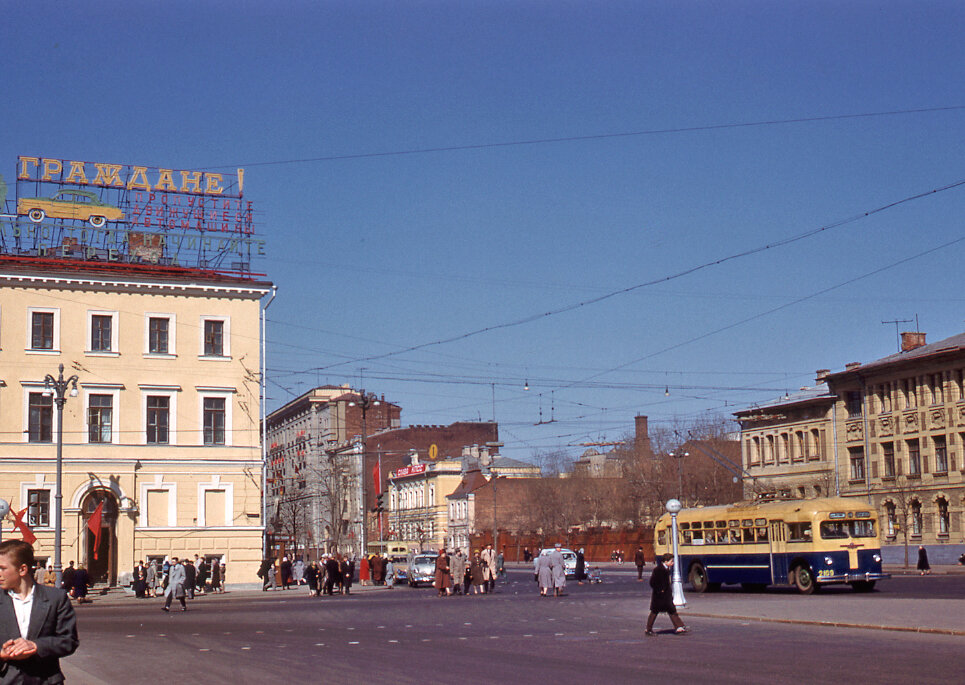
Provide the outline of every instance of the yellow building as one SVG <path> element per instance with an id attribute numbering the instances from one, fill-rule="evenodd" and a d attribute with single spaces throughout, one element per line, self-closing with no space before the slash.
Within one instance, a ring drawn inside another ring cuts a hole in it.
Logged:
<path id="1" fill-rule="evenodd" d="M 225 561 L 227 584 L 253 582 L 262 551 L 262 461 L 259 432 L 260 300 L 272 287 L 268 283 L 201 270 L 104 261 L 58 260 L 1 256 L 0 261 L 0 495 L 17 511 L 28 509 L 39 557 L 53 559 L 56 477 L 57 407 L 44 385 L 47 374 L 56 378 L 62 363 L 65 379 L 76 374 L 78 395 L 65 399 L 63 422 L 63 565 L 72 560 L 88 567 L 95 582 L 123 583 L 139 559 L 204 555 Z M 86 524 L 100 501 L 104 503 L 100 547 Z M 5 522 L 3 535 L 18 537 Z"/>

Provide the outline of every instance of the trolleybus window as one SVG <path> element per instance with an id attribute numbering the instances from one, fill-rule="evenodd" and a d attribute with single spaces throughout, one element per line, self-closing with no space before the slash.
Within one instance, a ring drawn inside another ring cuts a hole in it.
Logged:
<path id="1" fill-rule="evenodd" d="M 789 536 L 788 540 L 791 542 L 810 542 L 812 539 L 812 530 L 810 522 L 798 522 L 789 524 Z"/>
<path id="2" fill-rule="evenodd" d="M 820 526 L 820 530 L 822 539 L 844 539 L 850 537 L 875 537 L 874 521 L 868 520 L 850 520 L 842 521 L 823 521 Z"/>

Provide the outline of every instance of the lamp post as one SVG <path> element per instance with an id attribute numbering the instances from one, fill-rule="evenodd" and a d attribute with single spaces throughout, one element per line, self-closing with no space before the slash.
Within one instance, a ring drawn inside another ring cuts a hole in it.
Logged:
<path id="1" fill-rule="evenodd" d="M 669 499 L 665 506 L 666 510 L 671 514 L 671 532 L 673 543 L 673 551 L 674 563 L 672 579 L 672 589 L 674 606 L 679 607 L 686 607 L 686 602 L 683 593 L 680 571 L 678 548 L 678 539 L 677 516 L 678 512 L 682 509 L 682 505 L 680 501 L 676 499 Z"/>
<path id="2" fill-rule="evenodd" d="M 365 466 L 367 433 L 366 428 L 366 417 L 368 409 L 373 406 L 378 406 L 380 402 L 369 397 L 364 389 L 360 389 L 360 399 L 349 403 L 349 406 L 358 406 L 361 410 L 362 417 L 361 426 L 362 431 L 361 442 L 357 450 L 360 455 L 359 480 L 360 495 L 359 504 L 360 526 L 360 556 L 365 557 L 367 552 L 366 507 L 366 479 Z"/>
<path id="3" fill-rule="evenodd" d="M 44 394 L 48 396 L 52 395 L 57 407 L 57 440 L 55 514 L 54 567 L 57 588 L 61 587 L 62 573 L 61 551 L 62 547 L 62 461 L 63 439 L 63 411 L 66 400 L 66 395 L 69 387 L 69 396 L 76 397 L 78 393 L 77 383 L 79 379 L 76 373 L 65 380 L 64 376 L 64 365 L 60 363 L 58 377 L 47 374 L 44 380 Z"/>

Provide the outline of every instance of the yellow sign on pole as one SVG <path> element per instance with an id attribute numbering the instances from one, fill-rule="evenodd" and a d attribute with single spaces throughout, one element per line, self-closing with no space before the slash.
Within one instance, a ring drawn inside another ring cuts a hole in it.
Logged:
<path id="1" fill-rule="evenodd" d="M 438 446 L 435 444 L 430 444 L 428 455 L 430 460 L 435 461 L 438 457 Z"/>

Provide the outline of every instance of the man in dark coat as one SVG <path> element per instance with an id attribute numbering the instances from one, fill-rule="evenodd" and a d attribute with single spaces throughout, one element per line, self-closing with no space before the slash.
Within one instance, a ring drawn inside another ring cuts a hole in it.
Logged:
<path id="1" fill-rule="evenodd" d="M 62 576 L 61 587 L 67 594 L 72 596 L 73 584 L 73 579 L 75 571 L 74 565 L 74 561 L 70 561 L 68 567 L 62 571 Z"/>
<path id="2" fill-rule="evenodd" d="M 287 556 L 284 556 L 280 566 L 281 578 L 283 589 L 287 590 L 292 582 L 292 563 L 289 561 Z"/>
<path id="3" fill-rule="evenodd" d="M 673 554 L 667 553 L 662 556 L 660 561 L 655 567 L 650 579 L 650 585 L 653 589 L 650 610 L 646 626 L 646 635 L 650 636 L 654 635 L 653 625 L 658 613 L 664 612 L 669 615 L 675 628 L 675 633 L 679 634 L 686 633 L 687 629 L 678 615 L 673 600 L 673 595 L 671 583 L 671 573 L 674 563 Z"/>
<path id="4" fill-rule="evenodd" d="M 642 547 L 638 547 L 634 557 L 634 562 L 636 566 L 638 575 L 638 582 L 642 581 L 642 576 L 645 563 L 645 558 L 644 553 Z"/>
<path id="5" fill-rule="evenodd" d="M 0 621 L 0 684 L 26 683 L 49 684 L 65 682 L 58 660 L 73 653 L 78 645 L 75 615 L 69 599 L 62 590 L 35 584 L 32 573 L 34 562 L 33 548 L 21 540 L 8 540 L 0 544 Z M 21 622 L 17 614 L 22 611 L 28 611 L 28 621 Z"/>
<path id="6" fill-rule="evenodd" d="M 325 594 L 329 595 L 333 595 L 333 589 L 337 581 L 340 585 L 340 576 L 341 576 L 339 560 L 334 556 L 330 556 L 325 563 L 326 570 L 325 589 Z"/>
<path id="7" fill-rule="evenodd" d="M 186 558 L 183 563 L 186 578 L 185 579 L 185 588 L 187 599 L 194 599 L 197 576 L 197 570 L 190 558 Z"/>

